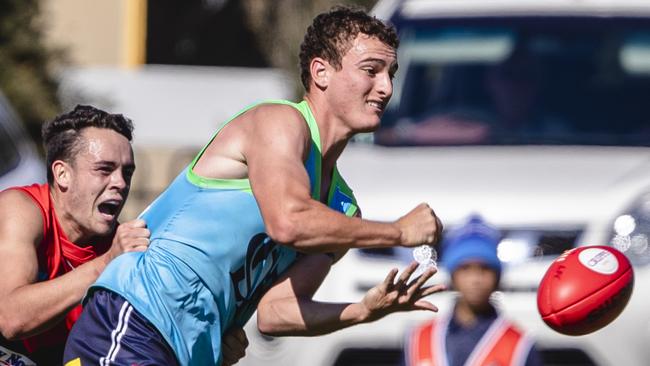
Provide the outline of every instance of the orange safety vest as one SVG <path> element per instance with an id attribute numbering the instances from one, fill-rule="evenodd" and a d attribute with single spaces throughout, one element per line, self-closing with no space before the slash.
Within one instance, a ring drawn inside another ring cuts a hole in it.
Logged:
<path id="1" fill-rule="evenodd" d="M 486 332 L 481 338 L 465 362 L 465 366 L 524 366 L 529 352 L 533 344 L 532 340 L 518 329 L 510 322 L 500 316 L 494 321 Z M 445 341 L 450 318 L 448 317 L 439 321 L 433 320 L 417 327 L 411 332 L 407 341 L 406 356 L 408 366 L 448 366 L 446 347 Z"/>

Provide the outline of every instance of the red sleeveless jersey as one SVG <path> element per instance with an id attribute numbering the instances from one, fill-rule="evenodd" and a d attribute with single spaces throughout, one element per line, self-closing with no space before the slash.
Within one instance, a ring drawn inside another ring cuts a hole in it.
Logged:
<path id="1" fill-rule="evenodd" d="M 60 276 L 71 271 L 76 267 L 95 258 L 108 250 L 111 242 L 101 243 L 94 245 L 77 245 L 68 240 L 59 223 L 51 201 L 48 184 L 26 186 L 9 188 L 22 191 L 32 198 L 41 210 L 43 221 L 43 239 L 37 249 L 39 274 L 38 281 L 46 281 Z M 65 321 L 42 333 L 23 340 L 24 346 L 29 353 L 36 352 L 41 348 L 64 347 L 69 331 L 81 313 L 82 308 L 80 304 L 66 315 Z"/>

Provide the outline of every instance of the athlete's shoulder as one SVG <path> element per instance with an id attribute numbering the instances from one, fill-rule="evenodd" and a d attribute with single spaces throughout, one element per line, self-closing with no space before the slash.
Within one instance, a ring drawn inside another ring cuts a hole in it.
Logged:
<path id="1" fill-rule="evenodd" d="M 25 238 L 29 240 L 41 238 L 44 230 L 45 215 L 43 207 L 31 196 L 23 190 L 17 189 L 8 189 L 0 193 L 0 236 L 4 236 Z"/>
<path id="2" fill-rule="evenodd" d="M 291 121 L 305 121 L 305 118 L 295 103 L 262 103 L 251 109 L 255 113 L 256 117 L 266 120 Z"/>
<path id="3" fill-rule="evenodd" d="M 309 126 L 305 118 L 300 110 L 296 108 L 294 104 L 260 104 L 252 109 L 250 117 L 254 129 L 253 133 L 260 133 L 275 137 L 284 136 L 300 136 L 306 138 L 310 136 Z"/>
<path id="4" fill-rule="evenodd" d="M 40 214 L 45 204 L 42 203 L 44 194 L 48 194 L 46 187 L 44 193 L 42 187 L 47 185 L 39 185 L 35 184 L 30 186 L 12 187 L 0 192 L 0 212 L 4 212 L 6 211 L 23 214 L 30 214 L 28 213 Z"/>

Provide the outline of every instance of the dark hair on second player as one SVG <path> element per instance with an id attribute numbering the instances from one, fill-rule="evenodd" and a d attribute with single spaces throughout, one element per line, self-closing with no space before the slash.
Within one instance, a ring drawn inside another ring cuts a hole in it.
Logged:
<path id="1" fill-rule="evenodd" d="M 375 37 L 390 47 L 397 49 L 399 42 L 395 29 L 372 16 L 368 15 L 364 9 L 357 7 L 335 6 L 330 10 L 315 17 L 312 23 L 308 28 L 300 48 L 300 55 L 301 80 L 306 91 L 309 91 L 309 85 L 311 78 L 309 67 L 310 61 L 316 57 L 322 57 L 338 70 L 340 70 L 342 57 L 351 47 L 351 41 L 360 33 Z"/>
<path id="2" fill-rule="evenodd" d="M 49 183 L 53 184 L 53 173 L 51 169 L 52 163 L 57 160 L 70 161 L 78 152 L 80 148 L 79 140 L 82 130 L 89 127 L 103 128 L 113 130 L 122 135 L 131 141 L 132 137 L 133 126 L 131 120 L 120 114 L 111 114 L 91 106 L 77 105 L 72 111 L 58 116 L 52 120 L 43 125 L 42 132 L 42 138 L 46 153 L 47 171 L 47 178 Z"/>

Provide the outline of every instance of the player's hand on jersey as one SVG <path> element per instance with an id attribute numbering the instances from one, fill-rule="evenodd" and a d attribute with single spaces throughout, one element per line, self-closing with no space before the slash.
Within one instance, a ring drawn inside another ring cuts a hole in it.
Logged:
<path id="1" fill-rule="evenodd" d="M 120 224 L 117 228 L 110 248 L 107 254 L 110 260 L 125 252 L 129 252 L 142 251 L 146 250 L 149 244 L 150 231 L 147 229 L 145 221 L 141 219 L 136 219 Z"/>
<path id="2" fill-rule="evenodd" d="M 396 280 L 398 269 L 392 269 L 382 283 L 374 287 L 367 292 L 360 304 L 366 312 L 365 315 L 368 321 L 376 320 L 388 314 L 401 311 L 426 310 L 437 312 L 438 308 L 429 302 L 422 299 L 431 294 L 446 290 L 445 286 L 440 284 L 424 287 L 425 284 L 437 271 L 435 267 L 429 268 L 418 277 L 409 281 L 409 279 L 418 266 L 418 262 L 412 262 L 401 274 Z"/>
<path id="3" fill-rule="evenodd" d="M 432 208 L 427 203 L 422 203 L 395 222 L 401 231 L 401 245 L 408 247 L 418 246 L 424 244 L 434 245 L 438 243 L 441 237 L 443 226 L 440 220 L 436 215 Z"/>
<path id="4" fill-rule="evenodd" d="M 222 345 L 221 349 L 222 353 L 222 366 L 228 366 L 236 364 L 239 360 L 245 356 L 245 351 L 249 343 L 244 330 L 239 327 L 232 327 L 224 335 L 222 339 Z"/>

